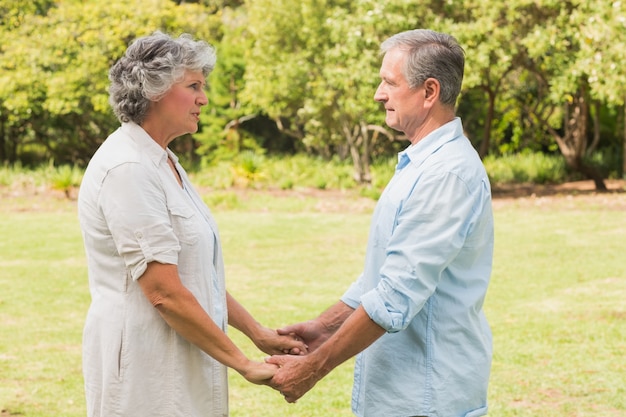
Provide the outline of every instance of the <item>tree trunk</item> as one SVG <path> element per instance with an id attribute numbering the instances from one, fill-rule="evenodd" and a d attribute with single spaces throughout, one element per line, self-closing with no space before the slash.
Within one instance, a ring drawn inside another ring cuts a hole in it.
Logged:
<path id="1" fill-rule="evenodd" d="M 607 188 L 605 184 L 603 175 L 601 174 L 599 170 L 585 163 L 581 157 L 567 158 L 566 156 L 566 162 L 569 167 L 574 170 L 583 174 L 587 178 L 593 180 L 596 190 L 601 191 L 607 191 Z"/>
<path id="2" fill-rule="evenodd" d="M 369 136 L 367 133 L 367 128 L 364 129 L 366 134 L 364 137 L 362 126 L 358 125 L 352 128 L 344 123 L 342 129 L 348 145 L 354 169 L 354 179 L 360 184 L 371 183 L 371 178 L 369 162 Z"/>
<path id="3" fill-rule="evenodd" d="M 583 85 L 570 102 L 565 104 L 564 127 L 564 133 L 561 135 L 551 126 L 545 118 L 541 120 L 542 124 L 547 128 L 554 138 L 558 145 L 560 150 L 564 157 L 567 165 L 572 169 L 582 174 L 587 178 L 593 180 L 597 191 L 605 191 L 607 190 L 602 173 L 594 167 L 584 162 L 584 157 L 587 152 L 587 129 L 589 117 L 589 104 L 587 100 L 586 88 Z"/>
<path id="4" fill-rule="evenodd" d="M 492 90 L 486 89 L 488 97 L 488 108 L 485 122 L 483 138 L 478 151 L 480 158 L 483 159 L 489 153 L 491 132 L 494 118 L 495 110 L 495 95 Z"/>
<path id="5" fill-rule="evenodd" d="M 625 100 L 623 108 L 624 112 L 623 129 L 624 129 L 623 136 L 623 149 L 622 178 L 626 179 L 626 97 L 625 95 Z"/>
<path id="6" fill-rule="evenodd" d="M 600 120 L 600 115 L 601 107 L 598 102 L 593 102 L 593 120 L 592 118 L 593 125 L 593 138 L 592 142 L 589 146 L 586 151 L 587 155 L 591 155 L 597 148 L 599 144 L 601 138 L 600 125 L 601 121 Z"/>
<path id="7" fill-rule="evenodd" d="M 5 118 L 1 113 L 0 115 L 0 162 L 3 163 L 7 162 L 6 142 L 5 123 Z"/>

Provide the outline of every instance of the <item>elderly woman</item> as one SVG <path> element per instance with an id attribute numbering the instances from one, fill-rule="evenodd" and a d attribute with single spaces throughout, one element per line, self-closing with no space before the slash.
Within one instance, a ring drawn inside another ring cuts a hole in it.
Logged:
<path id="1" fill-rule="evenodd" d="M 85 173 L 79 194 L 78 209 L 88 263 L 89 283 L 92 301 L 87 317 L 83 337 L 83 362 L 88 415 L 111 417 L 171 416 L 189 417 L 228 416 L 227 367 L 233 368 L 251 383 L 263 383 L 275 373 L 276 365 L 249 360 L 225 334 L 228 324 L 242 331 L 262 350 L 268 354 L 305 352 L 303 342 L 261 326 L 225 289 L 222 252 L 216 223 L 167 145 L 177 136 L 197 131 L 201 108 L 206 105 L 205 80 L 215 63 L 214 49 L 205 42 L 192 40 L 187 34 L 176 38 L 158 32 L 135 41 L 110 71 L 110 102 L 122 126 L 110 135 L 94 155 Z"/>

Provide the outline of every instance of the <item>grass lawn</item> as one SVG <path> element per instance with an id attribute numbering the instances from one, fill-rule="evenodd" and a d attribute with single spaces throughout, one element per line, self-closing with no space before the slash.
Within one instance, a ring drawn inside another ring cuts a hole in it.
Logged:
<path id="1" fill-rule="evenodd" d="M 494 357 L 489 400 L 491 416 L 601 417 L 626 416 L 626 265 L 624 252 L 626 233 L 626 194 L 530 198 L 495 200 L 496 224 L 496 250 L 492 280 L 485 308 L 494 334 Z M 84 256 L 74 202 L 55 197 L 2 197 L 0 201 L 0 416 L 66 417 L 85 416 L 81 369 L 81 332 L 89 301 Z M 274 327 L 311 318 L 337 300 L 361 269 L 373 201 L 332 192 L 310 195 L 293 193 L 279 197 L 267 194 L 243 195 L 224 192 L 206 197 L 220 225 L 226 260 L 228 289 L 264 324 Z M 352 360 L 340 366 L 296 404 L 286 404 L 279 394 L 266 387 L 250 385 L 235 373 L 230 371 L 231 417 L 351 416 L 350 403 Z M 261 361 L 264 355 L 234 329 L 229 333 L 248 355 Z"/>

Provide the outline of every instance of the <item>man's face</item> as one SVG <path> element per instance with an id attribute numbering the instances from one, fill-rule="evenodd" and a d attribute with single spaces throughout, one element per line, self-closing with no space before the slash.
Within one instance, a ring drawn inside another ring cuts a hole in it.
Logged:
<path id="1" fill-rule="evenodd" d="M 388 126 L 394 129 L 405 133 L 411 139 L 423 123 L 426 113 L 423 108 L 425 93 L 423 86 L 416 87 L 411 90 L 402 70 L 406 56 L 406 52 L 400 48 L 394 48 L 386 53 L 383 59 L 380 71 L 380 76 L 381 80 L 374 97 L 375 100 L 383 103 L 386 111 L 386 117 L 385 121 Z"/>

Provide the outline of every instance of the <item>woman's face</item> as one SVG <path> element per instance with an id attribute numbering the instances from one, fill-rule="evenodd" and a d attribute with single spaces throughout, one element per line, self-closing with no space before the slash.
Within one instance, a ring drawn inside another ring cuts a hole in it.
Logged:
<path id="1" fill-rule="evenodd" d="M 154 102 L 149 112 L 149 117 L 153 120 L 159 121 L 163 135 L 170 140 L 187 133 L 195 133 L 198 129 L 198 125 L 200 112 L 200 108 L 208 103 L 207 97 L 204 90 L 205 86 L 205 79 L 201 71 L 186 71 L 183 80 L 174 84 L 162 99 L 157 102 Z"/>

